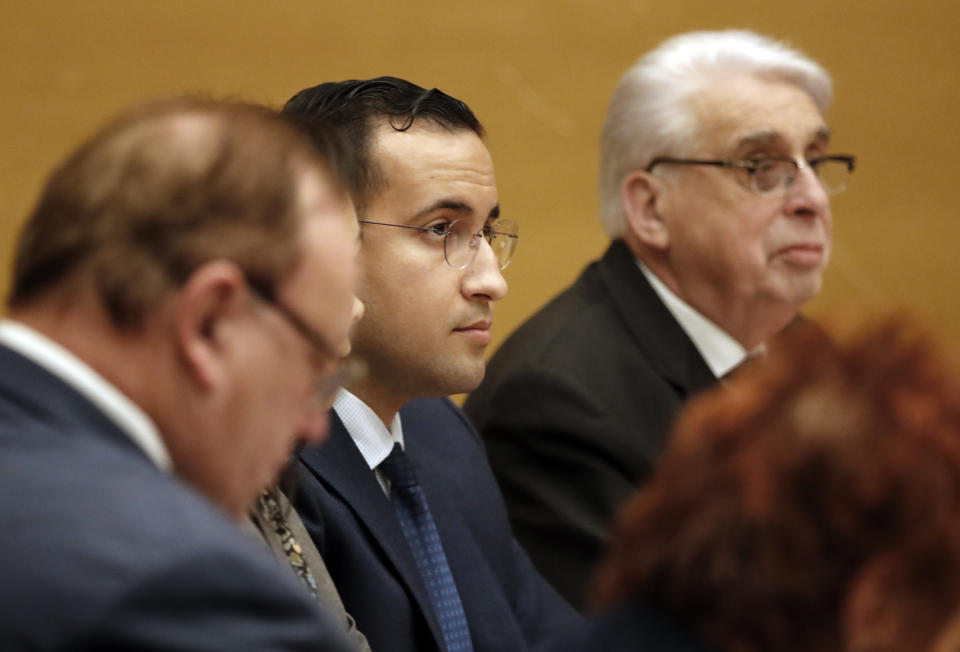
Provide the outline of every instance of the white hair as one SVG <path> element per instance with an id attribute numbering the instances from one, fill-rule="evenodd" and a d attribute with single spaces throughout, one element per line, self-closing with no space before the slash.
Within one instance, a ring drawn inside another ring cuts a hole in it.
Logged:
<path id="1" fill-rule="evenodd" d="M 626 231 L 626 220 L 620 196 L 622 181 L 630 171 L 645 168 L 655 156 L 680 154 L 694 146 L 700 129 L 688 98 L 716 81 L 720 76 L 747 75 L 784 81 L 795 85 L 809 94 L 822 114 L 832 100 L 832 84 L 828 73 L 818 64 L 802 53 L 780 42 L 748 31 L 730 30 L 691 32 L 670 38 L 642 57 L 623 75 L 610 101 L 601 136 L 599 183 L 601 221 L 612 239 L 622 238 Z"/>

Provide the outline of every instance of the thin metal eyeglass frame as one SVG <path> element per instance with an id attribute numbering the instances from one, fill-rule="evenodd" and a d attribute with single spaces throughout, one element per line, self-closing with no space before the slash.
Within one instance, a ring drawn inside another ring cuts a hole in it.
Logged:
<path id="1" fill-rule="evenodd" d="M 437 232 L 433 227 L 422 227 L 410 225 L 404 225 L 359 219 L 358 223 L 410 229 L 432 233 L 436 235 L 443 235 L 444 259 L 448 266 L 454 269 L 461 270 L 465 269 L 475 260 L 478 247 L 471 243 L 480 238 L 486 239 L 485 233 L 491 236 L 487 243 L 490 244 L 493 236 L 501 236 L 508 237 L 514 240 L 518 240 L 520 234 L 496 231 L 491 227 L 484 226 L 478 232 L 471 234 L 471 238 L 466 244 L 473 252 L 463 265 L 456 266 L 451 263 L 447 251 L 447 241 L 452 232 L 452 226 L 459 222 L 458 220 L 451 221 L 446 232 L 442 234 Z M 505 269 L 511 261 L 513 256 L 513 249 L 508 259 L 498 266 L 501 271 Z"/>
<path id="2" fill-rule="evenodd" d="M 366 364 L 361 359 L 353 358 L 339 360 L 340 354 L 327 338 L 311 326 L 295 312 L 265 289 L 248 280 L 248 285 L 256 297 L 269 306 L 277 310 L 280 315 L 286 319 L 290 326 L 309 343 L 316 353 L 321 354 L 333 362 L 339 362 L 335 371 L 323 374 L 323 378 L 315 381 L 314 400 L 319 406 L 328 409 L 332 406 L 333 399 L 338 389 L 364 377 L 367 370 Z"/>
<path id="3" fill-rule="evenodd" d="M 751 186 L 756 193 L 763 195 L 776 194 L 776 190 L 762 191 L 755 187 L 754 175 L 764 162 L 771 161 L 790 162 L 795 167 L 792 175 L 788 174 L 782 189 L 789 189 L 801 169 L 808 167 L 817 175 L 817 167 L 821 164 L 828 161 L 836 161 L 844 163 L 847 167 L 848 174 L 855 170 L 856 162 L 856 157 L 852 155 L 826 155 L 803 161 L 799 161 L 787 156 L 773 156 L 742 160 L 676 158 L 672 157 L 655 157 L 644 170 L 650 173 L 658 164 L 702 165 L 746 170 L 751 176 Z"/>
<path id="4" fill-rule="evenodd" d="M 304 319 L 278 299 L 269 291 L 248 280 L 247 283 L 251 290 L 258 298 L 278 312 L 298 334 L 304 338 L 316 352 L 335 360 L 339 357 L 338 349 L 321 333 L 308 324 Z"/>

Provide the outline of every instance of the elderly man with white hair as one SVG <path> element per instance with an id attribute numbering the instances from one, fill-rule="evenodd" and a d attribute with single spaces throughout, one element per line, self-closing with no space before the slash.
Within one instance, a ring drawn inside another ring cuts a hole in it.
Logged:
<path id="1" fill-rule="evenodd" d="M 832 154 L 825 113 L 832 96 L 831 80 L 823 68 L 803 54 L 769 38 L 743 31 L 693 32 L 671 38 L 641 58 L 621 79 L 609 106 L 601 138 L 600 175 L 601 219 L 612 241 L 606 254 L 513 334 L 493 357 L 483 385 L 470 396 L 465 408 L 483 434 L 518 537 L 541 570 L 573 603 L 582 605 L 589 574 L 607 542 L 611 518 L 619 505 L 651 473 L 677 410 L 695 393 L 711 386 L 794 321 L 803 304 L 818 293 L 830 252 L 832 221 L 828 195 L 842 190 L 855 162 L 852 156 Z"/>

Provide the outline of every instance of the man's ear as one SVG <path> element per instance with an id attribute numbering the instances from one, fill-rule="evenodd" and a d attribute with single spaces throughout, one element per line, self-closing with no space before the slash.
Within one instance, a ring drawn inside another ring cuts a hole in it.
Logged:
<path id="1" fill-rule="evenodd" d="M 659 209 L 665 189 L 661 181 L 648 172 L 637 169 L 626 176 L 621 186 L 621 198 L 629 232 L 628 237 L 652 249 L 665 250 L 669 244 L 669 231 Z"/>
<path id="2" fill-rule="evenodd" d="M 224 355 L 228 352 L 226 345 L 233 319 L 238 315 L 246 299 L 246 279 L 242 271 L 233 261 L 217 260 L 205 264 L 196 269 L 179 290 L 174 305 L 174 319 L 178 350 L 192 377 L 203 388 L 208 390 L 217 386 L 229 370 L 225 365 Z"/>

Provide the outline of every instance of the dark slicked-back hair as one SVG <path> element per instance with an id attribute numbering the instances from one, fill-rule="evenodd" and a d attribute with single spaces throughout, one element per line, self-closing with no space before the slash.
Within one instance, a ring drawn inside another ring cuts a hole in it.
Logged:
<path id="1" fill-rule="evenodd" d="M 406 131 L 418 122 L 427 122 L 451 131 L 467 129 L 483 137 L 484 129 L 469 107 L 463 102 L 435 88 L 429 90 L 399 78 L 386 76 L 367 80 L 351 80 L 325 83 L 299 91 L 283 107 L 283 113 L 299 116 L 299 122 L 309 135 L 326 133 L 332 128 L 338 131 L 351 150 L 350 176 L 346 181 L 359 216 L 363 215 L 369 202 L 385 187 L 386 180 L 371 152 L 373 130 L 384 121 L 397 131 Z"/>
<path id="2" fill-rule="evenodd" d="M 81 146 L 51 174 L 37 204 L 25 225 L 16 251 L 10 308 L 25 306 L 55 288 L 90 282 L 117 328 L 134 329 L 141 325 L 146 314 L 169 290 L 180 286 L 200 265 L 217 258 L 233 260 L 253 283 L 268 293 L 297 262 L 300 215 L 298 192 L 304 172 L 350 176 L 349 164 L 336 158 L 346 148 L 336 142 L 336 134 L 315 132 L 313 145 L 286 117 L 271 109 L 248 104 L 188 98 L 145 105 L 117 117 Z"/>

